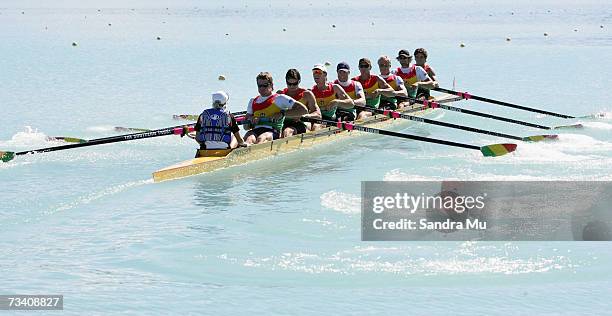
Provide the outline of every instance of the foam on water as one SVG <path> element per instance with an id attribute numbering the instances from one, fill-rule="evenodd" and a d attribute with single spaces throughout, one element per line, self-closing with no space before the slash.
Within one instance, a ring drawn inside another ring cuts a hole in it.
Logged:
<path id="1" fill-rule="evenodd" d="M 321 205 L 332 210 L 346 214 L 359 214 L 361 205 L 360 206 L 361 201 L 360 197 L 353 194 L 335 191 L 336 190 L 332 190 L 321 195 Z"/>
<path id="2" fill-rule="evenodd" d="M 140 186 L 150 184 L 154 184 L 153 179 L 145 179 L 147 180 L 133 181 L 122 184 L 115 185 L 96 192 L 94 192 L 81 196 L 75 200 L 64 203 L 45 212 L 44 215 L 51 215 L 60 212 L 69 210 L 91 203 L 100 199 L 107 198 L 114 195 L 121 193 L 129 189 Z"/>

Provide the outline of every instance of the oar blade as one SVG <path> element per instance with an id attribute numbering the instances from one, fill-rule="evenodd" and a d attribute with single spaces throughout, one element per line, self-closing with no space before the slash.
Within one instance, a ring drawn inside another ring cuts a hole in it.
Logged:
<path id="1" fill-rule="evenodd" d="M 532 142 L 537 142 L 547 140 L 556 140 L 558 139 L 558 135 L 551 134 L 549 135 L 538 135 L 528 136 L 523 138 L 523 141 Z"/>
<path id="2" fill-rule="evenodd" d="M 510 143 L 505 143 L 503 144 L 495 144 L 483 146 L 480 149 L 482 154 L 486 157 L 495 157 L 504 155 L 515 151 L 518 145 Z"/>
<path id="3" fill-rule="evenodd" d="M 47 140 L 52 141 L 62 141 L 70 143 L 83 143 L 87 142 L 87 140 L 73 137 L 54 136 L 53 136 L 49 137 L 48 136 Z"/>
<path id="4" fill-rule="evenodd" d="M 577 123 L 579 124 L 566 125 L 553 127 L 553 129 L 580 129 L 584 128 L 584 125 Z"/>
<path id="5" fill-rule="evenodd" d="M 187 114 L 175 114 L 177 115 L 173 115 L 173 119 L 178 120 L 182 120 L 197 121 L 199 117 L 199 115 Z"/>
<path id="6" fill-rule="evenodd" d="M 141 128 L 123 127 L 116 127 L 114 128 L 116 132 L 143 132 L 150 131 L 150 129 Z"/>
<path id="7" fill-rule="evenodd" d="M 15 156 L 15 153 L 13 152 L 4 152 L 0 151 L 0 160 L 3 162 L 7 162 L 13 160 Z"/>
<path id="8" fill-rule="evenodd" d="M 602 112 L 598 113 L 597 113 L 581 116 L 580 116 L 576 118 L 583 119 L 601 119 L 606 117 L 606 114 Z"/>

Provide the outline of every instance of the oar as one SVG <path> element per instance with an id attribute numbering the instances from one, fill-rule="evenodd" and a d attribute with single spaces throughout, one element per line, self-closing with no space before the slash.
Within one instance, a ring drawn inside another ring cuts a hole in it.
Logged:
<path id="1" fill-rule="evenodd" d="M 123 127 L 114 127 L 114 130 L 118 132 L 141 132 L 150 131 L 150 129 L 141 128 Z"/>
<path id="2" fill-rule="evenodd" d="M 523 137 L 501 133 L 493 131 L 485 130 L 461 125 L 438 121 L 406 114 L 395 111 L 392 111 L 361 106 L 355 106 L 355 108 L 381 114 L 394 118 L 400 118 L 423 123 L 441 126 L 473 132 L 517 140 L 534 142 L 546 139 L 557 139 L 559 135 L 538 135 Z"/>
<path id="3" fill-rule="evenodd" d="M 478 146 L 444 140 L 403 133 L 396 132 L 385 130 L 368 127 L 346 122 L 337 122 L 326 120 L 311 118 L 302 118 L 302 121 L 328 125 L 351 131 L 354 130 L 371 133 L 408 139 L 451 146 L 476 150 L 480 151 L 485 157 L 494 157 L 507 154 L 516 150 L 517 145 L 509 143 L 488 145 L 484 146 Z"/>
<path id="4" fill-rule="evenodd" d="M 11 160 L 16 156 L 21 155 L 47 152 L 63 150 L 89 146 L 120 142 L 163 136 L 176 134 L 181 135 L 186 127 L 191 131 L 193 130 L 193 124 L 189 125 L 171 127 L 143 132 L 96 139 L 93 139 L 83 143 L 78 143 L 32 150 L 19 152 L 12 152 L 8 151 L 4 152 L 0 151 L 0 160 L 7 162 Z"/>
<path id="5" fill-rule="evenodd" d="M 49 141 L 62 141 L 70 143 L 83 143 L 88 142 L 88 140 L 77 138 L 72 137 L 54 136 L 48 136 L 47 139 Z"/>
<path id="6" fill-rule="evenodd" d="M 547 115 L 569 119 L 576 118 L 576 117 L 564 114 L 561 114 L 534 108 L 524 106 L 502 101 L 492 99 L 470 94 L 467 92 L 461 92 L 453 90 L 437 87 L 439 88 L 434 88 L 434 90 L 447 93 L 454 94 L 463 98 L 467 100 L 472 99 L 499 105 L 518 109 Z"/>
<path id="7" fill-rule="evenodd" d="M 175 114 L 174 116 L 173 114 L 173 119 L 178 120 L 182 120 L 197 121 L 199 117 L 199 114 Z M 246 114 L 246 111 L 242 111 L 238 112 L 233 112 L 234 116 L 242 116 Z"/>
<path id="8" fill-rule="evenodd" d="M 551 127 L 532 123 L 508 118 L 486 113 L 470 110 L 442 104 L 426 100 L 422 100 L 410 98 L 411 101 L 421 104 L 432 109 L 439 108 L 451 111 L 482 117 L 506 122 L 520 125 L 532 127 L 540 129 L 550 130 L 555 129 L 572 129 L 583 128 L 583 124 L 578 124 L 559 126 Z"/>
<path id="9" fill-rule="evenodd" d="M 173 119 L 178 120 L 182 120 L 197 121 L 199 116 L 200 115 L 192 114 L 175 114 L 174 116 L 173 114 Z"/>
<path id="10" fill-rule="evenodd" d="M 121 127 L 114 127 L 115 131 L 120 132 L 139 132 L 150 131 L 150 129 L 141 128 Z M 237 121 L 238 125 L 246 124 L 245 118 L 246 118 L 244 114 L 240 114 L 243 113 L 247 113 L 245 112 L 236 112 L 240 115 L 235 115 L 236 123 Z M 198 117 L 199 116 L 195 115 L 195 119 L 197 122 Z"/>

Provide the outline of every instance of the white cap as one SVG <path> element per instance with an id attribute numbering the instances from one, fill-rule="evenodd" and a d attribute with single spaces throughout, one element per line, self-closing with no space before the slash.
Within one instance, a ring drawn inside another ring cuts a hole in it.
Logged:
<path id="1" fill-rule="evenodd" d="M 212 100 L 213 106 L 218 106 L 223 107 L 228 102 L 229 98 L 228 94 L 226 92 L 222 91 L 218 91 L 212 94 Z"/>
<path id="2" fill-rule="evenodd" d="M 326 73 L 327 73 L 327 69 L 325 65 L 321 64 L 315 64 L 312 69 L 313 71 L 316 70 L 320 70 Z"/>

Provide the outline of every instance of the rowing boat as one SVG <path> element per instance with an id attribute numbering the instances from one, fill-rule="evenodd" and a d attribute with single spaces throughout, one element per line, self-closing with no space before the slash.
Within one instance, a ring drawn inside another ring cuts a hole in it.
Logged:
<path id="1" fill-rule="evenodd" d="M 316 144 L 325 143 L 336 140 L 341 136 L 353 135 L 357 133 L 350 133 L 336 127 L 327 127 L 316 131 L 284 138 L 261 144 L 254 145 L 244 148 L 239 148 L 232 150 L 198 150 L 196 157 L 159 170 L 153 173 L 154 182 L 167 181 L 210 172 L 217 170 L 247 163 L 309 147 Z M 395 120 L 383 115 L 375 115 L 357 123 L 362 126 L 377 127 L 392 124 L 403 120 Z M 421 116 L 429 113 L 432 109 L 424 109 L 422 105 L 416 104 L 403 111 L 412 115 Z M 444 93 L 436 98 L 438 102 L 446 103 L 461 100 L 456 96 Z"/>

